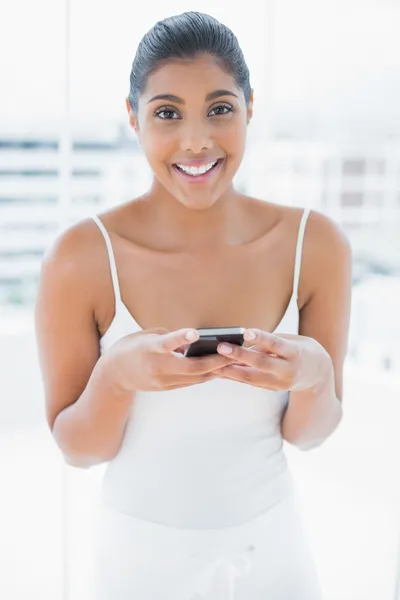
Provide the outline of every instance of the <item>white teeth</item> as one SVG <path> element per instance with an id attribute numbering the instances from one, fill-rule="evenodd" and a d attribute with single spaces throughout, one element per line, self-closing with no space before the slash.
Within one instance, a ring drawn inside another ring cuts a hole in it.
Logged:
<path id="1" fill-rule="evenodd" d="M 181 170 L 188 174 L 193 176 L 197 176 L 203 174 L 208 171 L 214 166 L 216 165 L 217 161 L 213 161 L 205 165 L 203 165 L 199 167 L 190 167 L 185 165 L 177 164 L 176 166 Z"/>

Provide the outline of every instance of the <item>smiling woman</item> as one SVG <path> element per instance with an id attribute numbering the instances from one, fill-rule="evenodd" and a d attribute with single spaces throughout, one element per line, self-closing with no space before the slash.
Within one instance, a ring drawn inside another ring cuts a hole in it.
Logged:
<path id="1" fill-rule="evenodd" d="M 201 29 L 197 29 L 197 36 L 185 35 L 185 28 L 181 32 L 180 46 L 176 46 L 173 39 L 154 50 L 154 33 L 144 38 L 139 46 L 132 68 L 131 77 L 131 90 L 127 100 L 130 122 L 137 134 L 151 167 L 162 187 L 183 204 L 195 208 L 209 207 L 224 195 L 232 193 L 232 180 L 243 157 L 247 126 L 252 116 L 253 93 L 250 87 L 249 75 L 244 58 L 237 44 L 231 44 L 229 51 L 225 48 L 226 42 L 219 29 L 215 27 L 212 53 L 201 45 Z M 178 17 L 175 27 L 179 27 Z"/>
<path id="2" fill-rule="evenodd" d="M 319 584 L 283 449 L 283 440 L 303 449 L 318 445 L 333 432 L 341 419 L 342 371 L 346 352 L 351 282 L 349 245 L 337 225 L 321 214 L 246 196 L 236 190 L 232 181 L 242 161 L 254 101 L 247 66 L 234 33 L 210 16 L 191 11 L 157 23 L 141 40 L 133 62 L 127 108 L 130 122 L 153 172 L 153 183 L 146 194 L 70 227 L 59 237 L 43 263 L 36 309 L 36 328 L 46 396 L 47 420 L 67 463 L 81 468 L 108 462 L 98 514 L 95 599 L 190 600 L 200 597 L 222 600 L 320 600 Z M 242 347 L 219 347 L 216 354 L 198 357 L 183 356 L 183 348 L 198 339 L 200 327 L 243 327 L 245 342 Z"/>

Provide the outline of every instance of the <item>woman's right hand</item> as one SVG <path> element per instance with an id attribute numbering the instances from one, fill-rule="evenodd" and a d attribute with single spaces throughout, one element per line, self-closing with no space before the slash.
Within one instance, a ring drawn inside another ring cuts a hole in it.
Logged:
<path id="1" fill-rule="evenodd" d="M 125 336 L 115 343 L 103 356 L 108 363 L 113 383 L 123 391 L 156 391 L 171 390 L 188 386 L 211 380 L 218 376 L 216 371 L 222 367 L 233 362 L 230 358 L 217 354 L 192 358 L 183 356 L 182 349 L 187 345 L 197 340 L 200 334 L 194 329 L 186 328 L 170 332 L 163 328 L 155 328 L 142 331 Z M 191 333 L 193 337 L 186 337 Z"/>

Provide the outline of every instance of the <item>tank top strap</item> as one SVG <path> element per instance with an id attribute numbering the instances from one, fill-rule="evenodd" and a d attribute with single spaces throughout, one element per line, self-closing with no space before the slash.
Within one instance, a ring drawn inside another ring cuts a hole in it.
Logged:
<path id="1" fill-rule="evenodd" d="M 111 273 L 114 292 L 115 297 L 117 305 L 121 300 L 121 296 L 116 265 L 115 258 L 110 237 L 108 232 L 100 219 L 97 215 L 91 215 L 91 217 L 97 225 L 103 235 L 106 245 L 108 253 L 109 262 Z"/>
<path id="2" fill-rule="evenodd" d="M 304 236 L 306 225 L 311 209 L 309 208 L 305 208 L 299 226 L 297 244 L 296 248 L 295 265 L 294 273 L 293 294 L 297 301 L 298 295 L 298 291 L 300 275 L 302 258 L 302 253 Z"/>

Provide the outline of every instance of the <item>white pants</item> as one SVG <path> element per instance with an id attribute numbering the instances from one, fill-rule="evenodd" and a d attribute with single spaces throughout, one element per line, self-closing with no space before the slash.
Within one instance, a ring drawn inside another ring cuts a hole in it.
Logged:
<path id="1" fill-rule="evenodd" d="M 219 529 L 180 529 L 141 520 L 129 515 L 99 506 L 96 519 L 95 566 L 95 600 L 318 600 L 322 598 L 313 560 L 295 498 L 291 496 L 273 507 L 255 519 L 234 527 Z"/>

